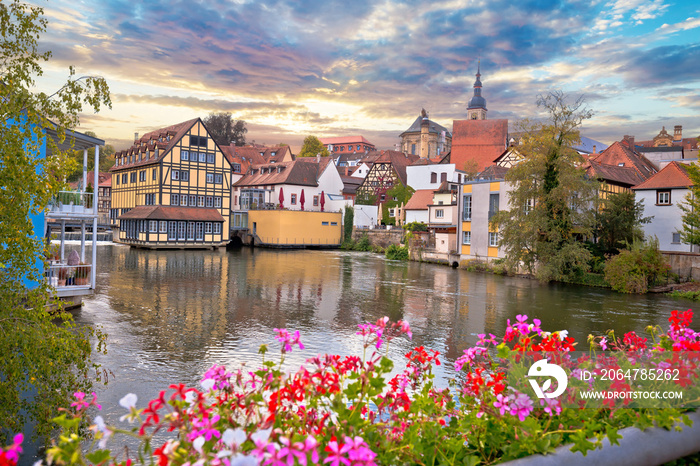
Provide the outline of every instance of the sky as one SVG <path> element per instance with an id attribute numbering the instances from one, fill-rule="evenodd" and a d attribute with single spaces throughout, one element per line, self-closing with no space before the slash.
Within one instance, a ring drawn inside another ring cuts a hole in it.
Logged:
<path id="1" fill-rule="evenodd" d="M 136 131 L 140 134 L 214 112 L 231 112 L 234 118 L 247 121 L 247 142 L 291 145 L 296 154 L 304 138 L 362 135 L 380 149 L 392 149 L 424 107 L 432 120 L 452 130 L 452 120 L 464 119 L 479 64 L 489 119 L 507 118 L 513 131 L 519 120 L 544 118 L 535 103 L 539 95 L 559 89 L 574 99 L 582 95 L 595 115 L 583 125 L 582 134 L 608 145 L 628 134 L 639 140 L 651 140 L 664 126 L 672 134 L 674 125 L 682 125 L 684 137 L 700 137 L 700 3 L 695 0 L 446 0 L 424 1 L 367 0 L 170 0 L 50 0 L 32 0 L 44 9 L 50 24 L 39 45 L 53 54 L 38 85 L 43 90 L 55 90 L 67 78 L 69 65 L 75 65 L 78 75 L 102 75 L 109 84 L 114 108 L 82 115 L 79 131 L 93 131 L 117 150 L 128 148 Z"/>

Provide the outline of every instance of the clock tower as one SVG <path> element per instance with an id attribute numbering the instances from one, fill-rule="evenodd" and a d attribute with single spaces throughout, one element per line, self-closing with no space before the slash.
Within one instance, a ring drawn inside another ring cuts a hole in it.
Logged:
<path id="1" fill-rule="evenodd" d="M 485 120 L 487 111 L 485 99 L 481 95 L 482 84 L 480 78 L 481 77 L 480 70 L 480 60 L 479 63 L 474 86 L 474 94 L 469 103 L 467 109 L 467 118 L 470 120 Z"/>

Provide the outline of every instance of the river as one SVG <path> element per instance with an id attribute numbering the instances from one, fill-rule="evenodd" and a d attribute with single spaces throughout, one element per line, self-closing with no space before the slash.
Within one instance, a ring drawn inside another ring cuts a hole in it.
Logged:
<path id="1" fill-rule="evenodd" d="M 83 308 L 74 313 L 78 323 L 99 326 L 108 334 L 108 352 L 95 358 L 110 373 L 108 385 L 96 387 L 106 421 L 115 425 L 124 411 L 117 403 L 127 392 L 137 393 L 141 407 L 171 383 L 197 384 L 204 372 L 213 364 L 235 367 L 243 363 L 254 365 L 259 362 L 258 347 L 265 342 L 273 354 L 278 348 L 273 328 L 300 330 L 306 350 L 293 352 L 287 358 L 290 368 L 318 353 L 362 354 L 356 324 L 388 316 L 393 320 L 408 319 L 413 331 L 413 342 L 403 338 L 392 341 L 389 353 L 397 362 L 408 349 L 418 344 L 440 351 L 444 362 L 437 373 L 440 385 L 455 374 L 451 363 L 477 341 L 477 333 L 503 334 L 508 319 L 514 320 L 517 313 L 539 318 L 545 330 L 568 330 L 584 350 L 588 333 L 601 334 L 607 330 L 643 332 L 647 324 L 666 326 L 671 309 L 690 309 L 694 303 L 658 295 L 624 295 L 601 289 L 558 284 L 543 285 L 533 280 L 476 273 L 426 263 L 389 261 L 377 254 L 336 251 L 242 249 L 206 251 L 154 251 L 133 249 L 118 245 L 98 246 L 97 293 L 85 299 Z"/>

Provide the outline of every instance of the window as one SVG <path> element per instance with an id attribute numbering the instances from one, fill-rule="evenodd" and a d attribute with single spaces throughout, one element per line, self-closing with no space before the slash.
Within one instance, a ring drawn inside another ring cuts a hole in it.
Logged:
<path id="1" fill-rule="evenodd" d="M 198 196 L 197 201 L 197 206 L 200 207 L 204 207 L 205 197 L 203 196 Z"/>
<path id="2" fill-rule="evenodd" d="M 359 151 L 361 150 L 361 146 L 359 145 L 356 146 L 358 152 Z"/>
<path id="3" fill-rule="evenodd" d="M 152 171 L 152 180 L 157 180 L 157 169 L 154 168 Z"/>
<path id="4" fill-rule="evenodd" d="M 386 200 L 386 195 L 384 194 L 382 194 L 380 198 L 380 202 L 385 202 Z"/>
<path id="5" fill-rule="evenodd" d="M 471 243 L 471 231 L 463 231 L 462 243 L 465 245 L 470 245 Z"/>
<path id="6" fill-rule="evenodd" d="M 179 180 L 180 178 L 180 171 L 176 170 L 173 170 L 171 173 L 171 179 L 174 180 Z"/>
<path id="7" fill-rule="evenodd" d="M 207 137 L 201 136 L 197 136 L 191 135 L 190 138 L 190 146 L 208 147 L 207 146 Z"/>
<path id="8" fill-rule="evenodd" d="M 212 222 L 205 222 L 205 233 L 207 234 L 211 234 L 212 232 Z"/>
<path id="9" fill-rule="evenodd" d="M 444 218 L 444 209 L 436 209 L 435 214 L 436 212 L 436 218 Z"/>
<path id="10" fill-rule="evenodd" d="M 464 195 L 463 198 L 463 221 L 471 221 L 472 209 L 472 195 Z"/>
<path id="11" fill-rule="evenodd" d="M 331 226 L 336 226 L 339 224 L 336 222 L 331 222 Z"/>
<path id="12" fill-rule="evenodd" d="M 677 244 L 681 242 L 681 236 L 680 232 L 675 232 L 673 233 L 672 234 L 672 243 Z"/>
<path id="13" fill-rule="evenodd" d="M 233 172 L 238 173 L 242 172 L 241 171 L 241 164 L 234 163 L 233 166 Z"/>
<path id="14" fill-rule="evenodd" d="M 168 240 L 176 240 L 177 238 L 177 222 L 173 221 L 169 221 L 171 222 L 168 222 Z"/>
<path id="15" fill-rule="evenodd" d="M 411 145 L 411 154 L 414 155 L 416 154 L 416 145 L 415 143 Z"/>
<path id="16" fill-rule="evenodd" d="M 123 175 L 122 173 L 122 184 L 126 184 L 128 181 L 128 176 L 125 172 Z"/>
<path id="17" fill-rule="evenodd" d="M 178 206 L 179 204 L 179 195 L 175 194 L 171 194 L 171 203 L 170 201 L 171 206 Z"/>
<path id="18" fill-rule="evenodd" d="M 150 220 L 149 223 L 149 232 L 152 233 L 157 233 L 158 231 L 158 221 L 154 220 Z"/>
<path id="19" fill-rule="evenodd" d="M 194 240 L 195 238 L 195 222 L 187 222 L 187 239 L 190 240 Z"/>
<path id="20" fill-rule="evenodd" d="M 185 150 L 182 150 L 181 153 L 181 160 L 184 161 L 188 161 L 189 159 L 189 151 Z"/>
<path id="21" fill-rule="evenodd" d="M 290 201 L 291 205 L 296 205 L 297 201 L 297 195 L 293 193 L 292 195 L 291 193 L 291 199 Z"/>
<path id="22" fill-rule="evenodd" d="M 437 181 L 437 173 L 433 172 L 431 172 L 431 183 L 436 183 Z"/>
<path id="23" fill-rule="evenodd" d="M 147 205 L 155 205 L 156 195 L 155 193 L 148 193 L 150 194 L 145 194 L 144 199 L 144 204 Z"/>
<path id="24" fill-rule="evenodd" d="M 498 245 L 498 233 L 496 232 L 489 232 L 489 246 L 492 247 L 497 247 Z"/>
<path id="25" fill-rule="evenodd" d="M 178 235 L 177 239 L 180 240 L 185 240 L 186 238 L 186 228 L 187 222 L 181 221 L 179 222 L 178 223 Z"/>
<path id="26" fill-rule="evenodd" d="M 188 206 L 188 196 L 186 195 L 180 195 L 180 206 Z"/>
<path id="27" fill-rule="evenodd" d="M 395 209 L 391 208 L 390 210 L 389 208 L 389 216 L 391 217 L 395 217 Z"/>
<path id="28" fill-rule="evenodd" d="M 132 172 L 130 175 L 130 181 L 131 183 L 135 183 L 137 180 L 137 174 L 136 172 Z"/>
<path id="29" fill-rule="evenodd" d="M 201 152 L 197 155 L 199 155 L 199 162 L 203 162 L 202 163 L 206 162 L 206 160 L 207 154 L 202 152 Z"/>
<path id="30" fill-rule="evenodd" d="M 139 181 L 143 182 L 146 181 L 146 171 L 144 170 L 139 172 Z"/>
<path id="31" fill-rule="evenodd" d="M 526 215 L 530 213 L 532 210 L 534 206 L 534 200 L 530 198 L 531 199 L 527 199 L 524 206 L 524 212 Z"/>
<path id="32" fill-rule="evenodd" d="M 189 198 L 189 205 L 193 207 L 197 205 L 196 203 L 197 199 L 196 200 L 197 196 L 193 195 L 190 195 Z"/>
<path id="33" fill-rule="evenodd" d="M 168 222 L 166 221 L 160 221 L 159 224 L 159 232 L 162 233 L 167 233 L 167 228 Z"/>
<path id="34" fill-rule="evenodd" d="M 189 171 L 180 171 L 180 180 L 186 182 L 190 181 L 189 180 Z"/>
<path id="35" fill-rule="evenodd" d="M 213 183 L 214 181 L 214 174 L 212 173 L 207 173 L 206 176 L 206 183 Z"/>
<path id="36" fill-rule="evenodd" d="M 499 193 L 492 193 L 490 194 L 489 203 L 489 210 L 488 215 L 489 221 L 499 210 L 499 197 L 500 197 Z"/>
<path id="37" fill-rule="evenodd" d="M 313 206 L 318 206 L 319 200 L 319 196 L 313 196 Z"/>
<path id="38" fill-rule="evenodd" d="M 322 224 L 322 226 L 328 226 L 329 224 L 329 222 L 325 221 L 323 221 Z"/>
<path id="39" fill-rule="evenodd" d="M 440 178 L 441 176 L 441 182 L 443 182 L 447 181 L 447 173 L 441 173 Z"/>
<path id="40" fill-rule="evenodd" d="M 215 175 L 215 184 L 222 184 L 223 182 L 223 174 L 218 173 L 216 174 Z"/>
<path id="41" fill-rule="evenodd" d="M 116 177 L 116 184 L 119 185 L 120 183 L 120 177 L 118 174 Z"/>
<path id="42" fill-rule="evenodd" d="M 216 197 L 214 197 L 214 207 L 217 208 L 221 208 L 222 206 L 222 197 L 218 196 Z"/>
<path id="43" fill-rule="evenodd" d="M 670 205 L 671 203 L 671 194 L 670 190 L 665 190 L 667 191 L 657 191 L 657 205 Z"/>
<path id="44" fill-rule="evenodd" d="M 214 222 L 213 227 L 214 234 L 221 234 L 222 226 L 222 224 L 220 223 L 215 223 Z"/>
<path id="45" fill-rule="evenodd" d="M 213 207 L 213 197 L 211 196 L 206 196 L 206 207 L 210 208 Z"/>
<path id="46" fill-rule="evenodd" d="M 204 226 L 203 222 L 196 222 L 196 239 L 199 240 L 203 240 L 204 230 Z"/>
<path id="47" fill-rule="evenodd" d="M 215 154 L 213 153 L 208 153 L 207 156 L 207 163 L 214 164 L 215 162 Z"/>

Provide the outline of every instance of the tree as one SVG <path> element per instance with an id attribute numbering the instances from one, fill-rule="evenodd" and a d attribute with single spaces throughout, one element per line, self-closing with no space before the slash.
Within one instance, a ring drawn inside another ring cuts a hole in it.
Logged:
<path id="1" fill-rule="evenodd" d="M 403 185 L 400 181 L 398 181 L 391 189 L 387 190 L 386 195 L 387 200 L 382 206 L 382 218 L 385 223 L 395 222 L 396 219 L 390 218 L 389 213 L 389 209 L 398 207 L 407 203 L 415 192 L 416 191 L 412 187 Z"/>
<path id="2" fill-rule="evenodd" d="M 70 66 L 67 82 L 51 96 L 35 90 L 35 77 L 42 74 L 41 63 L 49 60 L 51 52 L 38 52 L 38 39 L 48 25 L 42 8 L 22 3 L 18 0 L 10 0 L 0 3 L 0 114 L 0 243 L 0 367 L 0 444 L 5 445 L 9 433 L 19 431 L 29 418 L 36 422 L 38 435 L 47 435 L 51 429 L 50 419 L 58 414 L 58 406 L 68 406 L 73 393 L 78 390 L 86 391 L 91 387 L 90 373 L 97 368 L 90 360 L 92 328 L 77 328 L 70 314 L 61 312 L 50 314 L 47 309 L 49 292 L 37 265 L 47 250 L 40 239 L 35 239 L 30 215 L 40 214 L 61 187 L 69 165 L 69 149 L 63 149 L 51 138 L 45 138 L 44 128 L 52 127 L 56 130 L 59 142 L 65 141 L 65 131 L 74 129 L 79 123 L 79 115 L 84 106 L 98 111 L 103 104 L 111 107 L 108 87 L 103 77 L 75 77 L 75 70 Z M 51 157 L 41 158 L 40 149 L 44 140 Z M 26 280 L 37 285 L 28 287 Z"/>
<path id="3" fill-rule="evenodd" d="M 246 122 L 243 120 L 234 120 L 230 112 L 222 112 L 218 113 L 212 112 L 204 119 L 204 123 L 212 138 L 221 146 L 228 146 L 232 144 L 236 146 L 241 146 L 245 145 L 245 133 L 247 133 Z"/>
<path id="4" fill-rule="evenodd" d="M 597 235 L 601 251 L 608 254 L 617 254 L 620 248 L 635 241 L 641 241 L 645 238 L 641 225 L 650 222 L 653 217 L 643 217 L 644 207 L 642 200 L 635 202 L 635 195 L 631 192 L 612 193 L 606 200 L 604 206 L 597 214 Z"/>
<path id="5" fill-rule="evenodd" d="M 70 158 L 73 162 L 74 169 L 70 171 L 67 177 L 67 182 L 74 182 L 80 180 L 83 174 L 83 164 L 84 156 L 83 151 L 71 151 Z M 99 150 L 99 172 L 106 172 L 114 165 L 115 161 L 113 157 L 115 150 L 112 145 L 107 144 Z M 94 148 L 90 148 L 88 151 L 88 160 L 87 171 L 90 172 L 94 169 Z M 90 131 L 86 131 L 85 134 L 92 137 L 99 138 L 96 133 Z"/>
<path id="6" fill-rule="evenodd" d="M 592 113 L 586 108 L 581 97 L 569 106 L 563 93 L 555 92 L 538 98 L 537 105 L 547 111 L 549 118 L 545 123 L 522 122 L 521 126 L 524 132 L 518 151 L 525 158 L 509 170 L 505 180 L 513 185 L 509 198 L 509 210 L 502 210 L 492 218 L 492 226 L 499 229 L 499 245 L 506 251 L 506 265 L 512 270 L 522 266 L 543 281 L 559 280 L 585 269 L 591 254 L 579 240 L 592 235 L 594 222 L 594 212 L 593 207 L 597 189 L 595 182 L 586 178 L 581 165 L 584 160 L 572 147 L 579 141 L 579 128 L 583 121 L 591 117 Z"/>
<path id="7" fill-rule="evenodd" d="M 314 157 L 320 154 L 323 157 L 329 156 L 329 151 L 320 141 L 316 136 L 307 136 L 304 140 L 299 156 L 300 157 Z"/>
<path id="8" fill-rule="evenodd" d="M 693 184 L 690 188 L 690 191 L 687 196 L 684 203 L 678 204 L 684 212 L 682 216 L 683 225 L 683 229 L 681 233 L 681 240 L 685 243 L 693 245 L 700 245 L 700 167 L 695 162 L 685 167 L 688 175 Z"/>

